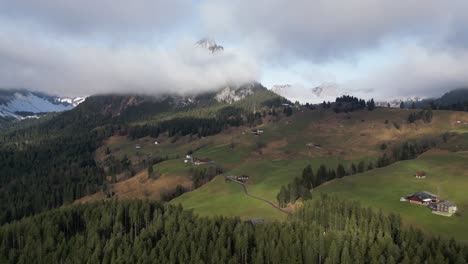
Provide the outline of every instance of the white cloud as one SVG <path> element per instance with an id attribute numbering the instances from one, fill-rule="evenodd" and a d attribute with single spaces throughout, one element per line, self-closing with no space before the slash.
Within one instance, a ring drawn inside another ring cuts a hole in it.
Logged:
<path id="1" fill-rule="evenodd" d="M 431 97 L 437 97 L 454 88 L 467 87 L 468 83 L 468 50 L 455 52 L 448 50 L 433 50 L 417 45 L 401 47 L 399 60 L 393 64 L 375 68 L 367 74 L 367 78 L 349 81 L 341 84 L 352 89 L 360 89 L 369 90 L 371 95 L 380 99 L 386 99 L 396 97 L 418 96 Z"/>
<path id="2" fill-rule="evenodd" d="M 61 33 L 62 34 L 75 34 L 79 35 L 86 34 L 111 35 L 115 36 L 125 34 L 165 32 L 177 25 L 185 23 L 193 17 L 191 11 L 193 8 L 192 1 L 188 0 L 173 0 L 169 1 L 161 0 L 134 0 L 130 1 L 124 0 L 81 0 L 77 1 L 73 0 L 43 0 L 39 1 L 19 0 L 0 0 L 0 16 L 16 24 L 23 24 Z"/>
<path id="3" fill-rule="evenodd" d="M 255 60 L 247 54 L 227 49 L 222 53 L 211 54 L 208 50 L 197 48 L 190 42 L 180 43 L 172 48 L 131 46 L 126 46 L 115 48 L 87 43 L 68 42 L 64 44 L 51 44 L 45 39 L 35 36 L 30 37 L 7 34 L 0 34 L 0 81 L 3 87 L 21 87 L 49 92 L 64 95 L 86 95 L 100 93 L 135 93 L 158 94 L 171 92 L 181 94 L 194 93 L 214 89 L 229 84 L 233 84 L 256 80 L 259 71 Z"/>
<path id="4" fill-rule="evenodd" d="M 267 49 L 275 52 L 277 56 L 294 54 L 302 58 L 306 57 L 317 62 L 337 58 L 341 59 L 352 57 L 359 54 L 359 52 L 378 47 L 381 43 L 393 38 L 413 38 L 424 39 L 428 45 L 435 45 L 441 41 L 453 41 L 454 32 L 458 35 L 468 35 L 468 31 L 461 22 L 467 22 L 467 17 L 465 12 L 468 8 L 468 2 L 459 0 L 439 1 L 428 1 L 422 2 L 418 0 L 399 1 L 387 0 L 321 0 L 311 1 L 307 0 L 289 1 L 278 0 L 258 1 L 241 0 L 237 1 L 219 0 L 205 0 L 202 5 L 201 12 L 203 21 L 207 30 L 216 34 L 234 35 L 252 43 L 259 50 Z"/>

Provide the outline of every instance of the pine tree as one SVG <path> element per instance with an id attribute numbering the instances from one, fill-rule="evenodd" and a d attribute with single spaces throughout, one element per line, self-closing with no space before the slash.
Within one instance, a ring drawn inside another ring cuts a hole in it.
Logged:
<path id="1" fill-rule="evenodd" d="M 338 178 L 341 178 L 345 176 L 346 175 L 346 171 L 343 165 L 342 164 L 338 164 L 337 168 L 337 172 L 336 173 Z"/>
<path id="2" fill-rule="evenodd" d="M 351 264 L 352 262 L 349 252 L 348 242 L 346 241 L 344 244 L 343 249 L 341 255 L 341 259 L 340 264 Z"/>
<path id="3" fill-rule="evenodd" d="M 309 163 L 304 169 L 302 173 L 302 177 L 304 182 L 307 189 L 311 189 L 313 187 L 313 183 L 315 182 L 313 171 L 311 166 Z"/>
<path id="4" fill-rule="evenodd" d="M 326 260 L 325 259 L 325 264 L 338 264 L 340 263 L 339 250 L 337 244 L 335 240 L 333 240 L 329 248 Z"/>
<path id="5" fill-rule="evenodd" d="M 357 172 L 360 173 L 364 172 L 365 166 L 365 165 L 364 161 L 360 161 L 358 164 L 357 168 Z"/>
<path id="6" fill-rule="evenodd" d="M 151 164 L 148 168 L 148 178 L 152 178 L 154 170 L 153 171 L 153 167 Z"/>

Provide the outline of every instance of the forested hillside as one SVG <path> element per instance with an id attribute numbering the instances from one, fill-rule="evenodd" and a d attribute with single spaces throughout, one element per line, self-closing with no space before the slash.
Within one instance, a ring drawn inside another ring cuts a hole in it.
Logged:
<path id="1" fill-rule="evenodd" d="M 164 96 L 156 97 L 132 95 L 108 95 L 92 96 L 72 110 L 55 115 L 37 123 L 20 125 L 18 127 L 3 131 L 0 135 L 0 224 L 12 221 L 22 217 L 70 203 L 81 197 L 95 193 L 105 188 L 105 172 L 103 166 L 96 163 L 95 155 L 104 140 L 114 135 L 128 136 L 130 138 L 166 133 L 170 136 L 198 135 L 199 137 L 216 134 L 231 126 L 238 126 L 244 124 L 251 124 L 261 119 L 260 115 L 252 115 L 247 109 L 277 96 L 267 91 L 258 83 L 249 98 L 236 102 L 234 106 L 223 103 L 216 103 L 212 94 L 195 97 L 191 103 L 178 96 Z M 199 116 L 188 117 L 184 113 L 191 112 L 195 113 L 197 109 L 204 113 Z M 144 160 L 145 167 L 153 161 Z M 164 157 L 154 157 L 150 160 L 160 160 Z"/>
<path id="2" fill-rule="evenodd" d="M 312 202 L 308 202 L 286 223 L 259 223 L 243 222 L 236 218 L 201 218 L 177 207 L 151 202 L 135 201 L 119 202 L 115 201 L 95 203 L 58 209 L 0 227 L 0 262 L 23 263 L 124 263 L 464 263 L 468 256 L 468 248 L 455 242 L 429 237 L 416 230 L 402 228 L 400 218 L 394 215 L 387 216 L 362 207 L 357 203 L 338 200 L 325 195 Z"/>
<path id="3" fill-rule="evenodd" d="M 457 242 L 445 240 L 455 235 L 428 232 L 430 236 L 408 221 L 388 211 L 376 213 L 353 202 L 319 195 L 317 190 L 343 180 L 385 169 L 388 165 L 415 158 L 436 146 L 462 152 L 468 115 L 458 112 L 375 108 L 374 103 L 353 97 L 340 97 L 336 102 L 319 105 L 305 105 L 294 104 L 265 90 L 260 91 L 239 101 L 228 103 L 213 101 L 213 95 L 205 95 L 190 103 L 184 98 L 119 95 L 90 97 L 73 110 L 52 116 L 37 123 L 11 129 L 0 134 L 0 248 L 1 262 L 28 263 L 35 260 L 41 263 L 71 262 L 140 263 L 315 263 L 464 263 L 468 256 L 466 248 Z M 248 180 L 241 186 L 222 177 L 246 175 Z M 79 200 L 83 202 L 101 199 L 105 201 L 70 206 Z M 196 165 L 193 158 L 208 160 L 210 164 Z M 465 219 L 462 214 L 452 217 L 458 223 Z M 459 199 L 463 210 L 465 198 L 462 194 Z M 457 171 L 463 168 L 457 163 L 452 163 Z M 465 237 L 464 230 L 456 239 Z M 158 203 L 169 200 L 172 205 Z M 123 201 L 126 199 L 142 199 L 138 201 Z"/>

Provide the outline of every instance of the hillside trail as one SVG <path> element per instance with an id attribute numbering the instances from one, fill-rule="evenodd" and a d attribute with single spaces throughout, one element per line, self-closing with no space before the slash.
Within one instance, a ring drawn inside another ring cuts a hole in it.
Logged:
<path id="1" fill-rule="evenodd" d="M 227 179 L 240 185 L 241 185 L 242 188 L 244 193 L 248 196 L 255 199 L 259 200 L 268 204 L 274 208 L 280 211 L 289 215 L 291 215 L 291 213 L 279 207 L 273 203 L 263 198 L 253 195 L 248 192 L 246 187 L 245 184 L 239 181 L 231 179 Z"/>

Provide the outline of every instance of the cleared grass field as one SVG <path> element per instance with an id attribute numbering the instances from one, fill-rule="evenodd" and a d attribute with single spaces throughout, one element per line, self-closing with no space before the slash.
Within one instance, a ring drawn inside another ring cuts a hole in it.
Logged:
<path id="1" fill-rule="evenodd" d="M 314 194 L 321 193 L 327 193 L 336 195 L 345 199 L 357 200 L 368 206 L 381 209 L 386 212 L 400 213 L 406 223 L 419 227 L 431 234 L 450 237 L 454 237 L 459 240 L 468 240 L 468 157 L 460 154 L 441 151 L 430 151 L 417 159 L 399 162 L 384 168 L 374 170 L 361 174 L 347 177 L 333 181 L 314 190 Z M 446 217 L 433 214 L 425 207 L 398 201 L 401 197 L 417 191 L 427 191 L 435 193 L 442 198 L 456 203 L 459 209 L 459 214 L 451 217 Z M 417 170 L 425 170 L 428 175 L 426 179 L 417 179 L 413 176 Z"/>
<path id="2" fill-rule="evenodd" d="M 192 209 L 198 214 L 202 216 L 224 216 L 239 217 L 244 220 L 247 220 L 258 217 L 268 220 L 285 220 L 287 216 L 286 214 L 265 203 L 245 195 L 242 190 L 240 185 L 232 182 L 226 182 L 222 176 L 218 176 L 207 184 L 194 191 L 186 193 L 183 195 L 171 201 L 172 204 L 181 204 L 186 209 Z"/>
<path id="3" fill-rule="evenodd" d="M 334 170 L 339 162 L 347 167 L 352 163 L 375 161 L 382 153 L 380 146 L 383 142 L 389 147 L 411 139 L 439 136 L 446 132 L 460 133 L 441 148 L 457 153 L 433 152 L 411 161 L 399 162 L 388 167 L 330 182 L 314 190 L 315 195 L 320 192 L 333 193 L 348 199 L 360 200 L 364 204 L 390 212 L 400 213 L 406 223 L 420 227 L 432 234 L 453 236 L 461 240 L 468 240 L 468 228 L 464 222 L 468 222 L 468 157 L 465 153 L 468 149 L 468 126 L 463 124 L 468 121 L 468 113 L 444 111 L 434 111 L 433 121 L 428 124 L 418 121 L 414 124 L 409 124 L 405 121 L 412 110 L 378 108 L 374 111 L 363 111 L 337 114 L 331 111 L 300 109 L 289 117 L 282 116 L 278 118 L 267 116 L 265 123 L 257 127 L 265 131 L 259 136 L 252 135 L 248 127 L 231 128 L 217 135 L 201 138 L 182 137 L 176 140 L 162 136 L 158 146 L 153 145 L 156 139 L 148 138 L 132 141 L 127 138 L 111 138 L 101 150 L 109 147 L 113 155 L 120 156 L 126 155 L 134 161 L 145 155 L 169 156 L 170 160 L 154 165 L 155 172 L 166 177 L 189 177 L 189 170 L 193 165 L 184 164 L 182 158 L 191 150 L 194 157 L 204 157 L 212 159 L 225 170 L 224 175 L 248 174 L 250 178 L 246 185 L 249 193 L 275 203 L 279 189 L 301 175 L 303 168 L 310 163 L 316 172 L 321 163 Z M 204 216 L 237 216 L 243 219 L 259 217 L 269 220 L 286 220 L 286 215 L 268 204 L 245 195 L 238 184 L 226 182 L 221 175 L 210 182 L 171 201 Z M 456 203 L 460 208 L 461 216 L 449 218 L 433 215 L 428 209 L 400 202 L 399 197 L 418 191 L 430 191 Z M 424 170 L 429 173 L 427 180 L 416 180 L 413 176 L 417 170 Z M 313 143 L 315 147 L 307 147 L 307 143 Z M 135 144 L 140 144 L 142 148 L 136 149 Z"/>

